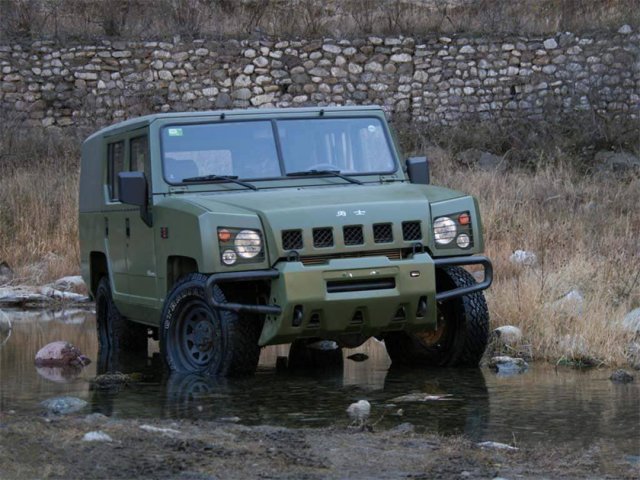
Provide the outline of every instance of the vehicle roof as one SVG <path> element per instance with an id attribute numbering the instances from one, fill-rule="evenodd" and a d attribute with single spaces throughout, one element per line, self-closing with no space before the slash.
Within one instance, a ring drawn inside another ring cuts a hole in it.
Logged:
<path id="1" fill-rule="evenodd" d="M 193 117 L 197 117 L 200 119 L 204 117 L 219 117 L 223 114 L 227 117 L 262 116 L 275 118 L 294 113 L 298 114 L 311 113 L 323 111 L 327 113 L 340 112 L 361 112 L 382 111 L 382 107 L 375 105 L 370 105 L 364 106 L 361 105 L 357 106 L 323 107 L 318 106 L 310 107 L 266 108 L 237 109 L 227 110 L 172 112 L 152 114 L 134 118 L 120 122 L 104 128 L 94 133 L 85 140 L 86 142 L 99 136 L 108 136 L 116 132 L 144 127 L 157 120 L 168 119 L 180 119 Z"/>

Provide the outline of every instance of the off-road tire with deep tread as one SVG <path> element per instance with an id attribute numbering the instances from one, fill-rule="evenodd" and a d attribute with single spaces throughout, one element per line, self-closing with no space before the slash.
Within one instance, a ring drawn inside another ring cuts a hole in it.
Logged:
<path id="1" fill-rule="evenodd" d="M 100 353 L 111 352 L 127 352 L 133 354 L 146 355 L 148 348 L 148 327 L 131 321 L 120 314 L 113 300 L 109 279 L 105 276 L 100 279 L 96 292 L 96 321 Z"/>
<path id="2" fill-rule="evenodd" d="M 164 304 L 159 335 L 161 354 L 170 370 L 182 373 L 197 373 L 216 376 L 232 376 L 253 374 L 257 368 L 260 352 L 258 341 L 262 329 L 263 319 L 255 316 L 238 314 L 226 310 L 212 309 L 206 301 L 205 296 L 206 275 L 198 273 L 190 273 L 178 280 L 169 293 Z M 171 335 L 172 329 L 176 328 L 175 322 L 180 321 L 180 315 L 183 310 L 196 303 L 208 311 L 214 329 L 217 333 L 214 340 L 214 356 L 209 364 L 195 367 L 179 360 L 176 351 L 177 345 L 175 335 Z M 226 301 L 225 295 L 219 287 L 215 286 L 213 293 L 216 301 L 222 303 Z"/>
<path id="3" fill-rule="evenodd" d="M 476 367 L 479 363 L 487 345 L 489 334 L 489 314 L 483 292 L 476 292 L 438 304 L 438 314 L 443 316 L 446 323 L 444 339 L 438 345 L 427 346 L 414 333 L 398 332 L 385 336 L 385 346 L 394 365 L 421 366 Z M 437 271 L 438 286 L 447 290 L 458 287 L 469 286 L 476 283 L 472 275 L 461 267 L 447 267 Z"/>

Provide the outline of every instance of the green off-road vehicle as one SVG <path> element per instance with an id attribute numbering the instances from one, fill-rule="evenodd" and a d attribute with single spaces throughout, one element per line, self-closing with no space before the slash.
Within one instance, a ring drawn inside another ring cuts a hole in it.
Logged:
<path id="1" fill-rule="evenodd" d="M 149 333 L 160 341 L 161 354 L 171 370 L 226 375 L 254 372 L 262 346 L 293 342 L 295 349 L 321 339 L 332 340 L 341 347 L 356 347 L 372 336 L 383 340 L 393 363 L 448 366 L 477 365 L 488 341 L 488 313 L 482 290 L 491 285 L 492 265 L 486 257 L 475 255 L 483 251 L 481 218 L 474 197 L 430 184 L 427 159 L 418 157 L 403 160 L 380 107 L 311 108 L 172 113 L 151 115 L 119 123 L 95 133 L 83 143 L 79 206 L 82 274 L 97 303 L 98 332 L 101 349 L 145 350 Z M 482 266 L 485 274 L 479 283 L 463 266 Z"/>

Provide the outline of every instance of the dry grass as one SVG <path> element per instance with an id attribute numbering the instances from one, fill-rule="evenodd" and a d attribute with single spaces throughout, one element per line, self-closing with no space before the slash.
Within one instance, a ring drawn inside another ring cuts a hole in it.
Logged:
<path id="1" fill-rule="evenodd" d="M 640 230 L 640 179 L 635 171 L 616 175 L 598 171 L 589 158 L 580 157 L 577 152 L 590 151 L 581 132 L 579 137 L 547 138 L 547 142 L 530 143 L 514 152 L 514 143 L 496 126 L 484 130 L 483 143 L 489 137 L 494 148 L 502 146 L 508 159 L 510 153 L 519 163 L 505 173 L 485 172 L 457 164 L 451 138 L 457 135 L 468 140 L 474 135 L 464 135 L 465 127 L 437 133 L 421 141 L 448 147 L 432 165 L 433 181 L 475 195 L 479 200 L 484 224 L 486 253 L 494 262 L 495 282 L 487 294 L 493 326 L 514 325 L 521 328 L 525 336 L 522 347 L 535 358 L 581 364 L 625 364 L 625 349 L 633 336 L 622 329 L 621 320 L 625 313 L 640 305 L 640 249 L 637 234 Z M 538 257 L 535 266 L 514 265 L 509 258 L 516 249 L 531 251 Z M 584 298 L 582 305 L 560 300 L 571 290 L 578 290 Z M 638 138 L 635 134 L 635 145 L 622 135 L 615 138 L 616 144 L 639 152 Z M 512 138 L 520 138 L 517 125 L 508 130 Z M 534 138 L 537 128 L 529 126 Z"/>
<path id="2" fill-rule="evenodd" d="M 509 324 L 521 327 L 525 335 L 524 342 L 534 358 L 624 364 L 624 349 L 631 338 L 621 327 L 620 319 L 630 309 L 640 306 L 640 251 L 636 235 L 640 230 L 640 180 L 636 174 L 612 175 L 592 169 L 592 149 L 584 135 L 586 122 L 581 122 L 573 137 L 567 130 L 555 137 L 544 134 L 536 127 L 523 125 L 528 131 L 528 138 L 514 126 L 495 131 L 497 127 L 473 126 L 474 134 L 466 127 L 413 131 L 403 141 L 409 149 L 418 153 L 435 144 L 443 148 L 441 158 L 432 163 L 434 181 L 478 196 L 483 216 L 486 248 L 495 265 L 495 283 L 487 293 L 494 327 Z M 77 214 L 77 186 L 80 137 L 68 130 L 64 135 L 39 131 L 24 132 L 10 125 L 2 125 L 0 139 L 0 260 L 9 261 L 24 282 L 40 283 L 78 271 Z M 460 149 L 476 146 L 506 155 L 516 164 L 506 173 L 483 172 L 459 165 L 454 158 Z M 640 150 L 632 137 L 614 136 L 605 128 L 603 136 L 592 135 L 592 141 L 603 149 L 605 137 L 611 141 L 610 147 Z M 585 299 L 579 313 L 569 306 L 559 307 L 552 304 L 573 289 L 579 290 Z M 511 264 L 509 257 L 516 248 L 536 252 L 538 263 L 530 267 Z M 616 125 L 614 131 L 625 132 Z"/>
<path id="3" fill-rule="evenodd" d="M 640 23 L 640 13 L 634 0 L 328 0 L 112 0 L 105 1 L 84 0 L 0 0 L 0 37 L 13 38 L 100 39 L 104 37 L 135 39 L 172 39 L 174 35 L 190 38 L 224 38 L 251 35 L 283 37 L 332 35 L 337 38 L 370 34 L 423 35 L 427 33 L 518 34 L 547 34 L 562 31 L 578 32 L 618 28 L 623 22 L 636 26 Z"/>
<path id="4" fill-rule="evenodd" d="M 44 283 L 64 275 L 77 273 L 79 266 L 79 254 L 77 238 L 77 195 L 79 144 L 74 135 L 21 130 L 16 123 L 6 122 L 1 125 L 0 146 L 0 261 L 6 261 L 16 271 L 17 277 L 14 282 Z"/>

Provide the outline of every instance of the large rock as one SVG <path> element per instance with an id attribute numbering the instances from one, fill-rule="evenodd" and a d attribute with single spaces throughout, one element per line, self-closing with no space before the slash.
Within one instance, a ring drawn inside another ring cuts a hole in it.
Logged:
<path id="1" fill-rule="evenodd" d="M 40 404 L 46 411 L 48 413 L 60 415 L 76 412 L 84 408 L 87 404 L 87 402 L 77 397 L 64 396 L 62 397 L 57 397 L 45 400 Z"/>
<path id="2" fill-rule="evenodd" d="M 615 383 L 628 383 L 633 382 L 634 376 L 625 370 L 619 369 L 611 373 L 610 380 Z"/>
<path id="3" fill-rule="evenodd" d="M 76 366 L 83 366 L 90 363 L 90 359 L 81 353 L 79 349 L 70 343 L 63 341 L 57 341 L 48 344 L 38 351 L 35 358 L 35 364 L 39 367 L 53 367 Z"/>
<path id="4" fill-rule="evenodd" d="M 7 263 L 3 261 L 4 262 L 0 262 L 0 285 L 5 284 L 6 284 L 12 281 L 14 277 L 14 273 L 13 271 Z"/>
<path id="5" fill-rule="evenodd" d="M 583 314 L 585 299 L 581 292 L 574 288 L 565 295 L 551 304 L 551 308 L 556 312 L 579 317 Z"/>
<path id="6" fill-rule="evenodd" d="M 505 356 L 498 356 L 491 358 L 489 363 L 489 367 L 495 370 L 498 374 L 505 375 L 516 374 L 525 372 L 528 368 L 528 364 L 524 359 Z"/>
<path id="7" fill-rule="evenodd" d="M 513 346 L 520 342 L 522 338 L 522 332 L 520 328 L 514 326 L 508 325 L 507 325 L 496 328 L 494 331 L 494 335 L 505 345 Z"/>
<path id="8" fill-rule="evenodd" d="M 537 257 L 535 253 L 529 251 L 523 250 L 515 250 L 509 258 L 510 262 L 517 265 L 532 266 L 537 263 Z"/>
<path id="9" fill-rule="evenodd" d="M 636 170 L 640 170 L 640 158 L 632 153 L 624 152 L 598 151 L 595 155 L 595 160 L 601 169 L 616 172 L 624 172 L 636 169 Z"/>
<path id="10" fill-rule="evenodd" d="M 63 277 L 59 279 L 54 282 L 54 288 L 60 291 L 67 292 L 72 291 L 70 292 L 80 293 L 86 291 L 86 286 L 84 281 L 81 276 L 69 276 Z"/>
<path id="11" fill-rule="evenodd" d="M 626 314 L 622 321 L 624 329 L 636 333 L 640 333 L 640 308 L 635 308 L 637 309 L 632 310 Z"/>

